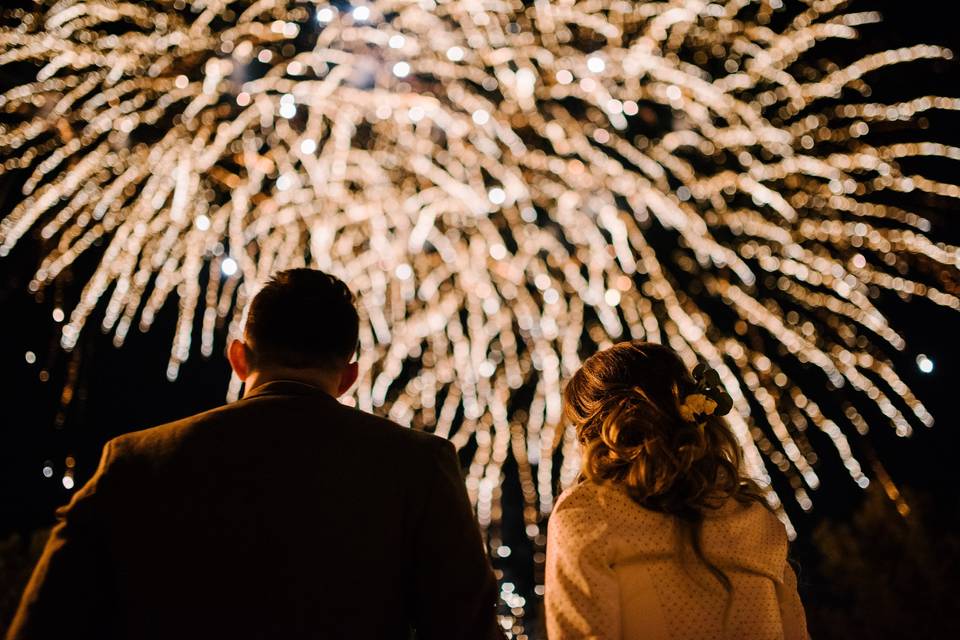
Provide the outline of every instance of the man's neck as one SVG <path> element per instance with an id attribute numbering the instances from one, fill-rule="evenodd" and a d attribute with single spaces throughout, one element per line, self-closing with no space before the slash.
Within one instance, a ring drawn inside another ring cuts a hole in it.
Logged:
<path id="1" fill-rule="evenodd" d="M 337 397 L 337 392 L 340 380 L 339 375 L 324 371 L 312 369 L 295 369 L 284 368 L 275 370 L 255 371 L 250 373 L 244 382 L 244 398 L 255 389 L 270 382 L 281 381 L 290 381 L 315 387 L 323 391 L 333 397 Z"/>

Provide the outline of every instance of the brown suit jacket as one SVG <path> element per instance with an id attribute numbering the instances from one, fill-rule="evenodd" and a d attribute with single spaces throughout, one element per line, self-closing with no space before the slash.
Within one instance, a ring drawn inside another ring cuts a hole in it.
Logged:
<path id="1" fill-rule="evenodd" d="M 453 446 L 443 439 L 403 427 L 343 405 L 316 388 L 295 382 L 279 381 L 264 384 L 239 401 L 171 424 L 121 436 L 107 443 L 98 472 L 58 514 L 59 520 L 26 590 L 8 636 L 12 640 L 60 638 L 200 639 L 223 638 L 408 638 L 413 628 L 417 639 L 487 639 L 501 637 L 495 618 L 496 586 L 465 491 Z"/>

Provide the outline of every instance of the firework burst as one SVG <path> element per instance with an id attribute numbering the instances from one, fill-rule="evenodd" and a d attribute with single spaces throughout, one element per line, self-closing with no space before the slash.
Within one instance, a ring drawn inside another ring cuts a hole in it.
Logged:
<path id="1" fill-rule="evenodd" d="M 914 192 L 955 200 L 960 188 L 902 170 L 902 157 L 935 156 L 960 159 L 960 150 L 933 142 L 871 144 L 871 127 L 933 110 L 960 110 L 958 99 L 917 96 L 898 104 L 870 103 L 866 76 L 891 65 L 952 56 L 938 46 L 883 51 L 843 65 L 808 63 L 820 42 L 853 39 L 877 14 L 841 12 L 843 2 L 565 1 L 380 1 L 361 4 L 213 0 L 65 2 L 7 13 L 0 34 L 0 65 L 36 72 L 0 96 L 3 171 L 21 175 L 24 196 L 0 224 L 0 255 L 33 229 L 49 247 L 30 287 L 40 290 L 67 272 L 84 253 L 98 251 L 99 262 L 63 327 L 62 346 L 70 350 L 93 317 L 122 344 L 131 326 L 146 331 L 168 298 L 179 301 L 179 318 L 168 368 L 171 379 L 194 349 L 211 356 L 218 329 L 237 335 L 245 303 L 272 271 L 306 264 L 336 273 L 360 296 L 364 374 L 354 397 L 359 406 L 449 438 L 470 453 L 467 487 L 495 550 L 500 543 L 500 486 L 505 460 L 517 461 L 527 533 L 537 546 L 557 488 L 573 481 L 578 465 L 575 438 L 560 422 L 561 386 L 587 353 L 626 338 L 669 343 L 692 368 L 699 357 L 717 369 L 736 404 L 731 421 L 753 475 L 770 487 L 769 469 L 785 476 L 798 506 L 808 510 L 819 481 L 808 429 L 823 430 L 856 483 L 868 483 L 848 441 L 877 409 L 901 436 L 933 420 L 884 355 L 906 345 L 873 301 L 883 289 L 960 309 L 955 283 L 958 249 L 929 239 L 930 223 L 913 211 L 889 205 L 895 195 Z M 813 401 L 821 389 L 844 387 L 847 400 L 832 416 Z M 910 275 L 921 262 L 933 285 Z"/>

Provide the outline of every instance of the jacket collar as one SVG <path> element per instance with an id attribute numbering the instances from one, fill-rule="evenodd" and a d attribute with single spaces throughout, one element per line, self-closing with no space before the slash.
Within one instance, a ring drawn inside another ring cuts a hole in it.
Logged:
<path id="1" fill-rule="evenodd" d="M 334 397 L 319 387 L 303 382 L 292 380 L 272 380 L 257 386 L 249 393 L 242 398 L 247 399 L 264 396 L 272 396 L 276 395 L 289 396 L 318 396 L 333 401 L 337 401 Z"/>

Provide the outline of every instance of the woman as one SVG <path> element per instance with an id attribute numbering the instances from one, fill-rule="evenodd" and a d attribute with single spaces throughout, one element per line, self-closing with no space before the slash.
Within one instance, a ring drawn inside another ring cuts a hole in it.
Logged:
<path id="1" fill-rule="evenodd" d="M 807 638 L 804 613 L 797 591 L 795 575 L 787 561 L 787 539 L 783 526 L 767 508 L 756 486 L 742 475 L 739 445 L 722 416 L 733 406 L 714 371 L 699 365 L 692 376 L 674 351 L 660 345 L 637 341 L 621 343 L 588 358 L 566 387 L 564 416 L 576 426 L 583 458 L 580 482 L 561 495 L 548 525 L 546 605 L 548 635 L 551 640 L 580 639 Z"/>

